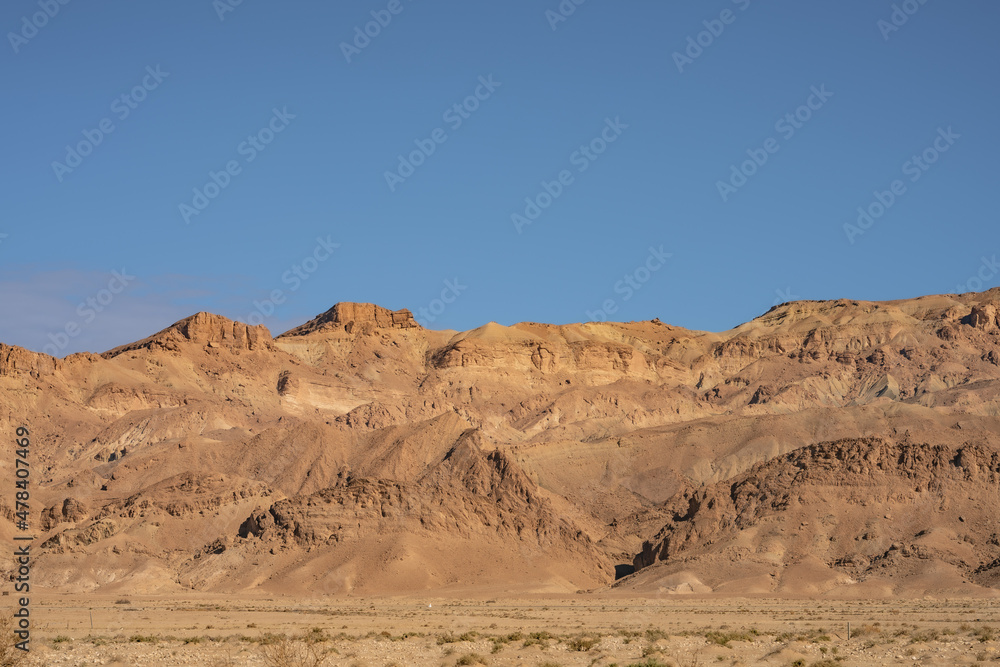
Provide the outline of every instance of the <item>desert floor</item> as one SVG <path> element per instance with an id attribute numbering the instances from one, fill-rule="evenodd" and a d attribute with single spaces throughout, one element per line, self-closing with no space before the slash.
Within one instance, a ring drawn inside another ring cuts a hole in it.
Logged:
<path id="1" fill-rule="evenodd" d="M 154 597 L 112 598 L 44 595 L 32 600 L 32 663 L 43 665 L 314 665 L 306 659 L 309 650 L 327 655 L 323 664 L 374 667 L 420 665 L 570 666 L 751 665 L 955 665 L 1000 661 L 1000 602 L 982 599 L 837 601 L 688 597 L 646 599 L 582 596 L 473 600 L 437 598 L 336 598 L 308 600 L 290 598 Z"/>

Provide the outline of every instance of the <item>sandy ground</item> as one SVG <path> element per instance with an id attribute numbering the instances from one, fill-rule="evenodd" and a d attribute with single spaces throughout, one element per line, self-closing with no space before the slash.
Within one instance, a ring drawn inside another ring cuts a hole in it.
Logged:
<path id="1" fill-rule="evenodd" d="M 294 655 L 311 647 L 327 656 L 324 664 L 362 667 L 475 665 L 549 667 L 761 665 L 799 666 L 872 665 L 957 665 L 1000 661 L 1000 603 L 974 599 L 875 601 L 796 600 L 676 597 L 650 600 L 584 596 L 477 600 L 433 598 L 330 598 L 323 600 L 147 597 L 124 599 L 44 595 L 33 600 L 32 662 L 39 665 L 197 665 L 225 667 L 232 665 L 312 665 L 307 661 L 267 662 L 265 655 L 286 648 Z"/>

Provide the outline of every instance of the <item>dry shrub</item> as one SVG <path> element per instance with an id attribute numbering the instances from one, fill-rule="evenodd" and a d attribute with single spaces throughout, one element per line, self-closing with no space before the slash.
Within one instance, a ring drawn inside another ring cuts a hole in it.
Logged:
<path id="1" fill-rule="evenodd" d="M 285 637 L 281 639 L 268 644 L 262 645 L 260 649 L 262 658 L 268 667 L 319 667 L 324 664 L 329 654 L 322 650 L 313 642 L 305 643 L 292 641 Z"/>
<path id="2" fill-rule="evenodd" d="M 14 622 L 8 609 L 0 610 L 0 667 L 18 667 L 27 664 L 28 653 L 15 647 L 16 642 L 20 640 L 14 633 L 15 629 Z"/>

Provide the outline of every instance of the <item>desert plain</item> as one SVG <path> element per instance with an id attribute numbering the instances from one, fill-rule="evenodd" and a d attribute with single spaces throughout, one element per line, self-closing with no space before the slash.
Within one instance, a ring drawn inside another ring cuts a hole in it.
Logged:
<path id="1" fill-rule="evenodd" d="M 544 596 L 516 599 L 431 597 L 310 599 L 273 597 L 256 599 L 158 597 L 139 599 L 43 596 L 38 605 L 38 635 L 32 653 L 35 664 L 66 665 L 336 665 L 383 667 L 390 665 L 598 666 L 797 665 L 832 667 L 836 665 L 968 665 L 1000 661 L 1000 615 L 995 604 L 979 599 L 822 600 L 715 597 L 636 598 L 612 595 Z"/>

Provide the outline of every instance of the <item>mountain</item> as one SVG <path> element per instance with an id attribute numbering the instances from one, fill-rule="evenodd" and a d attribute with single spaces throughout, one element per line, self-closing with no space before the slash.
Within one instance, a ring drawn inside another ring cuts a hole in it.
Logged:
<path id="1" fill-rule="evenodd" d="M 702 592 L 804 595 L 994 595 L 1000 585 L 1000 542 L 990 509 L 997 506 L 1000 441 L 1000 288 L 984 292 L 884 302 L 842 300 L 789 302 L 725 333 L 692 331 L 659 322 L 487 325 L 466 332 L 432 331 L 417 325 L 409 311 L 346 302 L 281 335 L 202 312 L 135 343 L 98 354 L 73 354 L 61 360 L 0 343 L 0 427 L 12 436 L 20 425 L 31 431 L 31 529 L 38 537 L 35 582 L 61 591 L 152 592 L 185 591 L 375 594 L 431 590 L 475 595 L 617 589 L 638 595 Z M 14 501 L 0 498 L 0 534 L 14 536 Z M 10 456 L 3 474 L 14 479 Z"/>

